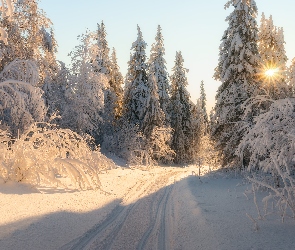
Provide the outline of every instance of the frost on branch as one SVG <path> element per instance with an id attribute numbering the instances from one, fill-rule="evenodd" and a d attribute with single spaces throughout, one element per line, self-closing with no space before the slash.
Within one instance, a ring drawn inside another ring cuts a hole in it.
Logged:
<path id="1" fill-rule="evenodd" d="M 21 81 L 13 80 L 7 80 L 0 83 L 0 119 L 4 125 L 8 126 L 13 136 L 17 136 L 18 132 L 22 132 L 30 126 L 33 122 L 38 121 L 43 121 L 46 113 L 46 109 L 44 101 L 42 98 L 42 90 L 27 83 Z"/>
<path id="2" fill-rule="evenodd" d="M 8 159 L 1 159 L 1 167 L 6 166 L 6 171 L 0 170 L 0 176 L 5 180 L 9 179 L 15 181 L 33 184 L 34 185 L 48 185 L 57 187 L 61 187 L 73 189 L 94 189 L 100 187 L 100 182 L 98 176 L 99 171 L 111 168 L 115 165 L 97 150 L 93 151 L 88 146 L 87 140 L 91 140 L 91 138 L 83 138 L 76 133 L 66 129 L 59 129 L 52 125 L 44 123 L 34 124 L 17 140 L 11 145 Z M 2 138 L 0 133 L 1 154 L 7 152 L 4 142 L 7 140 Z"/>
<path id="3" fill-rule="evenodd" d="M 0 81 L 13 80 L 22 81 L 22 82 L 31 84 L 33 86 L 37 86 L 39 78 L 38 68 L 36 63 L 35 62 L 31 60 L 27 60 L 15 59 L 14 61 L 5 66 L 3 70 L 0 74 Z"/>
<path id="4" fill-rule="evenodd" d="M 276 202 L 283 218 L 286 216 L 286 212 L 290 209 L 292 213 L 291 217 L 295 218 L 295 152 L 295 111 L 294 113 L 295 102 L 295 98 L 287 98 L 285 99 L 277 100 L 270 106 L 269 111 L 258 116 L 255 120 L 255 125 L 249 130 L 248 134 L 244 137 L 239 146 L 237 153 L 242 160 L 245 156 L 245 154 L 250 154 L 248 165 L 248 170 L 258 174 L 256 179 L 251 178 L 251 181 L 270 190 L 272 195 Z M 266 172 L 263 174 L 260 172 Z"/>

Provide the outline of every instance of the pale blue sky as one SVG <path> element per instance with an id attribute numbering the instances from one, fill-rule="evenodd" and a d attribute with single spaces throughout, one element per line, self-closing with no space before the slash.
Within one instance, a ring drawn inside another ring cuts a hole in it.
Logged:
<path id="1" fill-rule="evenodd" d="M 69 64 L 70 60 L 66 55 L 78 44 L 77 37 L 88 29 L 92 31 L 96 30 L 97 24 L 103 20 L 108 34 L 107 39 L 110 47 L 115 47 L 117 51 L 118 61 L 121 71 L 125 76 L 132 42 L 136 40 L 137 32 L 136 26 L 139 25 L 142 31 L 144 39 L 148 45 L 146 53 L 148 57 L 156 33 L 157 25 L 161 25 L 165 43 L 167 67 L 169 75 L 173 66 L 176 51 L 181 50 L 184 58 L 184 66 L 189 69 L 188 77 L 189 85 L 188 89 L 194 102 L 199 96 L 199 87 L 201 80 L 204 80 L 208 106 L 209 111 L 214 104 L 216 91 L 220 83 L 215 81 L 212 77 L 215 68 L 218 62 L 218 49 L 222 35 L 228 25 L 224 20 L 233 9 L 224 10 L 225 0 L 206 0 L 202 1 L 192 0 L 150 0 L 146 1 L 126 0 L 40 0 L 40 6 L 47 14 L 53 23 L 57 41 L 59 46 L 57 58 Z M 291 60 L 295 55 L 295 17 L 294 13 L 295 5 L 295 0 L 256 0 L 259 12 L 258 20 L 260 24 L 261 12 L 265 13 L 267 17 L 272 14 L 275 26 L 284 27 L 287 57 Z"/>

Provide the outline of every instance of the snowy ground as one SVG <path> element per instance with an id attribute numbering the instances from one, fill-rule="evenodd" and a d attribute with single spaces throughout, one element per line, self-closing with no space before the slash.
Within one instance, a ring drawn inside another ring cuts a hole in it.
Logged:
<path id="1" fill-rule="evenodd" d="M 259 230 L 255 232 L 253 222 L 245 215 L 247 213 L 257 219 L 257 211 L 251 198 L 251 192 L 246 192 L 250 200 L 244 195 L 245 190 L 250 187 L 241 178 L 227 175 L 220 172 L 205 174 L 199 179 L 193 172 L 199 173 L 195 167 L 183 168 L 165 167 L 157 167 L 147 171 L 135 169 L 114 169 L 100 176 L 104 191 L 67 192 L 63 190 L 52 190 L 43 188 L 38 190 L 12 183 L 0 184 L 0 249 L 31 249 L 129 249 L 179 249 L 183 250 L 204 249 L 248 249 L 295 249 L 295 221 L 289 221 L 282 224 L 279 217 L 271 217 L 263 221 L 258 221 Z M 258 200 L 263 197 L 263 193 L 258 193 Z"/>

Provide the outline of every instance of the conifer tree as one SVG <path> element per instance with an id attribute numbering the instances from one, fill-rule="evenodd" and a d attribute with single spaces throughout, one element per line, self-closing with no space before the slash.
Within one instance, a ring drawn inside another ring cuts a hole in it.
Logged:
<path id="1" fill-rule="evenodd" d="M 102 20 L 101 25 L 97 24 L 98 28 L 97 29 L 97 53 L 95 61 L 93 63 L 96 72 L 102 73 L 106 75 L 108 77 L 110 73 L 111 69 L 111 64 L 109 56 L 110 49 L 109 49 L 107 40 L 106 39 L 106 35 L 107 35 L 103 21 Z"/>
<path id="2" fill-rule="evenodd" d="M 287 70 L 286 63 L 288 59 L 285 50 L 284 46 L 285 42 L 284 40 L 283 29 L 278 27 L 274 26 L 272 16 L 266 19 L 264 13 L 262 13 L 261 23 L 259 31 L 259 36 L 258 47 L 261 58 L 260 66 L 260 70 L 259 74 L 262 79 L 263 83 L 263 87 L 267 93 L 271 98 L 276 99 L 284 98 L 290 95 L 290 90 L 287 84 Z"/>
<path id="3" fill-rule="evenodd" d="M 116 120 L 120 118 L 122 114 L 123 104 L 123 87 L 122 89 L 123 81 L 123 77 L 120 71 L 120 67 L 118 66 L 116 52 L 115 48 L 114 47 L 112 52 L 111 59 L 111 64 L 110 79 L 109 81 L 110 87 L 114 96 L 113 106 L 113 115 Z"/>
<path id="4" fill-rule="evenodd" d="M 295 59 L 294 57 L 289 68 L 288 69 L 288 83 L 291 89 L 292 94 L 293 98 L 295 94 Z"/>
<path id="5" fill-rule="evenodd" d="M 149 95 L 147 70 L 148 67 L 146 61 L 146 53 L 145 55 L 146 44 L 143 38 L 142 33 L 138 25 L 137 27 L 138 33 L 137 39 L 132 45 L 131 49 L 133 52 L 130 56 L 130 60 L 128 63 L 128 70 L 126 78 L 125 86 L 124 101 L 124 118 L 128 123 L 139 125 L 141 128 L 146 111 L 147 103 L 147 96 Z"/>
<path id="6" fill-rule="evenodd" d="M 207 98 L 206 100 L 206 95 L 204 87 L 204 81 L 201 81 L 200 90 L 200 104 L 202 112 L 205 125 L 205 127 L 207 127 L 209 122 L 208 117 L 206 105 Z"/>
<path id="7" fill-rule="evenodd" d="M 169 101 L 169 88 L 170 90 L 168 75 L 166 67 L 166 60 L 164 59 L 165 51 L 164 44 L 164 40 L 161 32 L 161 28 L 159 24 L 158 26 L 157 30 L 157 34 L 155 38 L 155 42 L 152 46 L 151 51 L 149 62 L 149 74 L 150 74 L 154 76 L 158 86 L 158 92 L 159 96 L 160 106 L 163 111 L 165 115 L 165 124 L 169 125 L 169 115 L 168 111 Z"/>
<path id="8" fill-rule="evenodd" d="M 245 123 L 253 119 L 251 114 L 247 117 L 242 116 L 244 111 L 242 106 L 247 99 L 256 95 L 258 85 L 256 78 L 260 60 L 257 46 L 258 36 L 258 31 L 257 24 L 255 19 L 257 14 L 257 7 L 254 0 L 231 0 L 227 2 L 226 7 L 233 6 L 234 10 L 226 19 L 229 25 L 222 38 L 222 42 L 220 46 L 219 62 L 214 75 L 215 79 L 221 81 L 221 85 L 217 91 L 214 118 L 214 124 L 212 128 L 212 135 L 217 147 L 220 151 L 223 157 L 222 161 L 223 165 L 234 164 L 236 159 L 235 155 L 235 151 L 239 142 L 243 136 Z"/>
<path id="9" fill-rule="evenodd" d="M 186 88 L 188 84 L 186 74 L 186 70 L 183 66 L 184 61 L 181 52 L 176 52 L 175 66 L 172 68 L 171 83 L 171 110 L 170 114 L 171 120 L 171 126 L 174 131 L 173 136 L 171 147 L 176 152 L 175 161 L 177 163 L 188 163 L 192 160 L 190 148 L 191 144 L 192 134 L 192 123 L 190 95 Z"/>
<path id="10" fill-rule="evenodd" d="M 164 123 L 165 115 L 160 106 L 159 100 L 158 89 L 158 88 L 155 76 L 151 75 L 150 76 L 148 80 L 148 91 L 145 114 L 143 119 L 142 128 L 144 135 L 148 138 L 150 137 L 155 127 L 162 127 Z"/>

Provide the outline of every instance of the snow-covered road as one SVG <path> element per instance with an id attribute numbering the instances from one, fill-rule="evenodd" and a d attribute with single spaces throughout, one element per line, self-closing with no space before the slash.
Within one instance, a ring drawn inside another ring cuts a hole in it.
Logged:
<path id="1" fill-rule="evenodd" d="M 62 193 L 48 192 L 36 193 L 26 192 L 20 193 L 19 189 L 13 185 L 9 188 L 0 185 L 0 204 L 2 209 L 0 229 L 0 249 L 59 249 L 63 250 L 74 249 L 118 249 L 187 250 L 210 250 L 220 249 L 224 250 L 295 249 L 294 233 L 295 229 L 295 223 L 291 220 L 282 224 L 279 218 L 274 217 L 269 220 L 258 222 L 260 228 L 257 233 L 253 228 L 253 222 L 246 216 L 246 212 L 255 218 L 258 214 L 251 198 L 251 192 L 247 193 L 250 200 L 243 194 L 249 185 L 244 183 L 241 177 L 230 177 L 226 174 L 217 172 L 210 175 L 204 175 L 200 179 L 191 173 L 197 168 L 162 168 L 158 167 L 147 171 L 125 169 L 115 169 L 101 176 L 104 192 L 93 191 Z M 261 201 L 263 193 L 256 194 Z"/>

